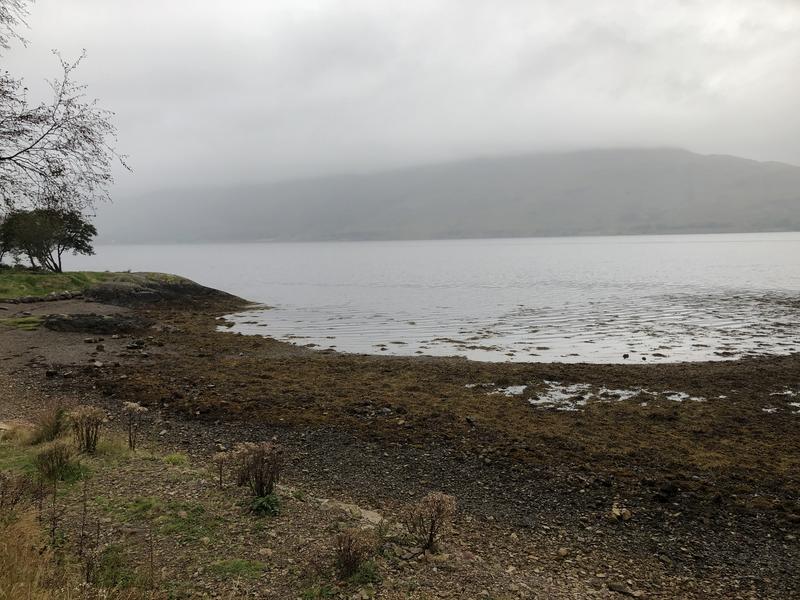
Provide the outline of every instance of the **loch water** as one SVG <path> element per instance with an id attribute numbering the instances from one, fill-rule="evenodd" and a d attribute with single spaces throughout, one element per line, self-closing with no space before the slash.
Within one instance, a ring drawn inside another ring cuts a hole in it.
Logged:
<path id="1" fill-rule="evenodd" d="M 732 234 L 365 242 L 265 243 L 98 246 L 95 257 L 69 257 L 69 269 L 157 271 L 176 273 L 264 305 L 228 317 L 234 324 L 229 331 L 268 336 L 322 349 L 390 355 L 458 355 L 477 360 L 594 362 L 726 360 L 748 355 L 784 354 L 800 350 L 800 233 Z"/>

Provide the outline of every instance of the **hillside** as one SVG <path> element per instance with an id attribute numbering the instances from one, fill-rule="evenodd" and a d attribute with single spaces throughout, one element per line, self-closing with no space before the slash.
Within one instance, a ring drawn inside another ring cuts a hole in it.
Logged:
<path id="1" fill-rule="evenodd" d="M 800 166 L 715 155 L 701 155 L 674 149 L 631 149 L 524 155 L 478 159 L 360 175 L 345 175 L 239 187 L 166 190 L 106 207 L 98 224 L 105 242 L 299 240 L 423 239 L 485 237 L 800 230 Z"/>

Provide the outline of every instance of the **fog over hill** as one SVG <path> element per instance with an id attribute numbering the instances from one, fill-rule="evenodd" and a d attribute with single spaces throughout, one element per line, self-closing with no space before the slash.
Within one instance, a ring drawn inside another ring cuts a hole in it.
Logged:
<path id="1" fill-rule="evenodd" d="M 103 242 L 147 242 L 359 240 L 506 237 L 532 236 L 800 230 L 800 167 L 718 155 L 702 155 L 676 149 L 627 149 L 520 155 L 477 159 L 366 174 L 334 176 L 267 184 L 216 188 L 164 190 L 103 207 L 98 219 Z"/>

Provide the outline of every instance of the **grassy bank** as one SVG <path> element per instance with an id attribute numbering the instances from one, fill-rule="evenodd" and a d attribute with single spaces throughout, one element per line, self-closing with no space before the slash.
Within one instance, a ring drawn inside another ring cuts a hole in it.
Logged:
<path id="1" fill-rule="evenodd" d="M 236 485 L 237 462 L 234 458 L 213 462 L 151 445 L 131 451 L 124 436 L 102 426 L 95 454 L 79 453 L 57 409 L 51 408 L 35 427 L 28 424 L 0 424 L 0 599 L 25 598 L 46 600 L 65 598 L 130 600 L 211 597 L 231 598 L 250 597 L 289 598 L 428 598 L 414 593 L 423 580 L 433 589 L 453 587 L 451 579 L 441 581 L 436 566 L 462 564 L 444 554 L 432 561 L 430 552 L 410 564 L 403 558 L 418 541 L 395 523 L 377 519 L 381 515 L 352 505 L 314 496 L 297 487 L 277 486 L 273 495 L 275 510 L 264 514 L 254 511 L 248 490 Z M 55 489 L 50 481 L 37 488 L 43 454 L 60 444 L 71 448 L 67 465 L 60 467 Z M 354 539 L 351 570 L 343 573 L 338 549 L 343 535 Z"/>
<path id="2" fill-rule="evenodd" d="M 10 299 L 24 297 L 44 297 L 50 294 L 64 292 L 79 293 L 95 285 L 106 283 L 121 283 L 139 285 L 158 283 L 177 283 L 187 281 L 183 278 L 173 275 L 147 272 L 139 273 L 131 273 L 79 271 L 59 273 L 35 272 L 11 270 L 2 270 L 0 274 L 0 299 Z"/>

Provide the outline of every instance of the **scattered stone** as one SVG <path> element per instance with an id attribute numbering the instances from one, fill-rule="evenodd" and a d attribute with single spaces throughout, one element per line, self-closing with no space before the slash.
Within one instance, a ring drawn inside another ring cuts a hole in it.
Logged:
<path id="1" fill-rule="evenodd" d="M 597 577 L 593 577 L 588 580 L 588 585 L 593 588 L 593 589 L 598 590 L 602 589 L 604 586 L 604 581 L 600 578 Z"/>
<path id="2" fill-rule="evenodd" d="M 87 314 L 57 315 L 44 316 L 43 324 L 48 330 L 63 332 L 81 332 L 101 334 L 124 333 L 145 329 L 153 324 L 152 320 L 137 316 L 127 315 L 109 315 Z M 100 339 L 92 338 L 91 342 L 85 343 L 98 343 Z"/>
<path id="3" fill-rule="evenodd" d="M 608 582 L 607 586 L 609 590 L 626 596 L 634 597 L 639 598 L 644 595 L 640 592 L 636 592 L 632 590 L 630 586 L 623 582 Z"/>
<path id="4" fill-rule="evenodd" d="M 629 509 L 614 504 L 612 508 L 611 515 L 612 519 L 617 520 L 628 521 L 632 518 L 633 514 Z"/>

